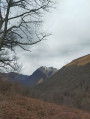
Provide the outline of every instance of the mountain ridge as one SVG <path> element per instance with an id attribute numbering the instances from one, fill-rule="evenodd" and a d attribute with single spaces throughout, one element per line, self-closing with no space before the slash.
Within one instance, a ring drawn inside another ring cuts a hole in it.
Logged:
<path id="1" fill-rule="evenodd" d="M 90 55 L 86 55 L 73 61 L 73 65 L 72 63 L 69 65 L 68 66 L 66 65 L 59 70 L 52 76 L 46 81 L 35 87 L 35 90 L 39 90 L 40 91 L 39 96 L 42 96 L 40 97 L 37 96 L 37 98 L 40 98 L 47 101 L 59 104 L 61 104 L 78 108 L 90 111 Z M 82 62 L 83 60 L 84 58 L 84 65 L 77 65 L 77 62 L 78 60 Z M 85 62 L 88 58 L 89 60 Z"/>
<path id="2" fill-rule="evenodd" d="M 32 87 L 41 83 L 46 80 L 52 75 L 55 73 L 56 73 L 57 69 L 52 67 L 47 67 L 43 66 L 41 67 L 40 67 L 33 72 L 32 75 L 25 75 L 13 72 L 8 73 L 4 73 L 0 74 L 2 77 L 3 75 L 3 79 L 13 80 L 11 81 L 15 82 L 18 82 L 24 86 L 28 86 Z"/>
<path id="3" fill-rule="evenodd" d="M 73 65 L 82 66 L 90 62 L 90 54 L 83 56 L 72 61 L 65 66 L 68 66 Z"/>

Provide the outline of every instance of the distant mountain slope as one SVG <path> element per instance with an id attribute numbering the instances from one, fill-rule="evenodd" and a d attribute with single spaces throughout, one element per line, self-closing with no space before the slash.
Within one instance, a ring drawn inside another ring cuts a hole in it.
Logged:
<path id="1" fill-rule="evenodd" d="M 84 109 L 90 111 L 90 54 L 83 57 L 77 59 L 68 64 L 61 69 L 48 79 L 48 80 L 41 84 L 36 87 L 35 89 L 40 91 L 39 97 L 37 98 L 41 98 L 40 97 L 45 100 L 52 102 L 59 103 L 57 104 L 62 104 L 79 108 Z"/>
<path id="2" fill-rule="evenodd" d="M 18 82 L 24 86 L 28 86 L 32 87 L 41 83 L 47 79 L 54 74 L 57 70 L 56 68 L 50 67 L 45 67 L 41 66 L 43 67 L 38 68 L 33 74 L 29 76 L 16 73 L 13 72 L 0 74 L 0 76 L 3 76 L 3 79 L 9 79 L 13 81 Z"/>
<path id="3" fill-rule="evenodd" d="M 57 69 L 52 67 L 41 67 L 39 68 L 31 75 L 25 80 L 21 83 L 27 86 L 31 86 L 32 87 L 41 83 L 46 80 L 55 73 L 56 73 Z"/>
<path id="4" fill-rule="evenodd" d="M 25 80 L 30 76 L 26 75 L 23 75 L 18 73 L 13 72 L 7 73 L 4 75 L 13 81 L 15 81 L 22 82 L 24 80 Z"/>

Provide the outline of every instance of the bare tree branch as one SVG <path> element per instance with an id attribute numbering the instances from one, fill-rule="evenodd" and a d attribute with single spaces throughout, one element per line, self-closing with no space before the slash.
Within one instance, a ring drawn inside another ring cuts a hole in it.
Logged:
<path id="1" fill-rule="evenodd" d="M 40 27 L 41 23 L 42 25 L 42 16 L 44 12 L 48 11 L 48 9 L 52 6 L 53 2 L 50 0 L 0 0 L 0 52 L 1 54 L 3 49 L 4 50 L 6 51 L 6 48 L 11 50 L 12 51 L 14 50 L 15 52 L 15 47 L 19 47 L 24 50 L 29 51 L 30 51 L 29 47 L 27 47 L 35 44 L 46 38 L 49 35 L 44 33 L 43 33 L 41 28 Z M 0 67 L 6 67 L 6 65 L 12 68 L 12 67 L 14 63 L 9 64 L 11 63 L 9 62 L 13 62 L 13 59 L 8 59 L 11 57 L 5 58 L 7 59 L 2 59 L 2 56 L 5 54 L 1 55 L 0 53 L 1 57 L 0 55 Z M 16 58 L 14 61 L 15 63 Z"/>

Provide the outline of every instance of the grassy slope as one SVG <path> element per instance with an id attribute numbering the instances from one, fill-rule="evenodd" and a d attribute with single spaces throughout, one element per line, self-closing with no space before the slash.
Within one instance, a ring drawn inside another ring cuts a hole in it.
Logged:
<path id="1" fill-rule="evenodd" d="M 0 95 L 0 117 L 1 115 L 0 119 L 90 119 L 90 114 L 86 112 L 70 108 L 62 106 L 60 106 L 53 104 L 48 103 L 38 100 L 25 97 L 18 95 L 14 95 L 7 97 L 9 96 L 5 96 L 1 94 Z"/>
<path id="2" fill-rule="evenodd" d="M 90 54 L 87 55 L 74 60 L 65 66 L 67 66 L 67 67 L 72 65 L 83 66 L 87 64 L 88 63 L 90 63 Z"/>

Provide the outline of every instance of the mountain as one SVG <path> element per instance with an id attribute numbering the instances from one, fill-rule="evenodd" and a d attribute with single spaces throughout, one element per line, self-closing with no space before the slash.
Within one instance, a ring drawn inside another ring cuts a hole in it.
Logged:
<path id="1" fill-rule="evenodd" d="M 90 63 L 90 54 L 87 55 L 74 60 L 65 66 L 73 66 L 71 65 L 83 66 L 89 63 Z"/>
<path id="2" fill-rule="evenodd" d="M 0 119 L 90 119 L 90 113 L 83 110 L 76 109 L 72 107 L 68 107 L 64 105 L 63 106 L 59 104 L 59 105 L 52 103 L 47 102 L 36 99 L 31 98 L 26 94 L 28 94 L 28 90 L 16 82 L 17 83 L 12 83 L 12 81 L 11 80 L 7 80 L 6 81 L 7 77 L 4 77 L 4 74 L 0 74 Z M 57 81 L 58 78 L 59 77 L 56 77 L 57 79 L 52 79 L 55 78 L 55 77 L 57 73 L 59 73 L 58 76 L 63 72 L 63 76 L 67 75 L 65 74 L 64 74 L 66 69 L 69 72 L 68 70 L 69 66 L 64 66 L 61 70 L 63 71 L 60 71 L 60 70 L 53 75 L 49 79 L 44 81 L 43 83 L 36 87 L 36 89 L 41 88 L 42 92 L 44 92 L 41 94 L 47 94 L 47 96 L 49 96 L 48 100 L 50 101 L 52 98 L 52 96 L 56 92 L 53 92 L 55 89 L 52 89 L 53 86 L 53 88 L 57 88 L 57 93 L 59 95 L 54 95 L 52 102 L 56 101 L 54 100 L 56 99 L 57 101 L 58 96 L 63 96 L 63 81 L 62 82 L 61 80 L 62 84 L 60 84 L 59 80 L 56 84 L 55 80 Z M 69 98 L 73 99 L 73 96 L 74 95 L 77 94 L 77 90 L 76 92 L 77 88 L 79 92 L 78 92 L 80 95 L 80 88 L 82 87 L 82 93 L 83 95 L 86 90 L 84 97 L 80 96 L 79 101 L 79 105 L 82 101 L 82 98 L 84 101 L 83 100 L 84 104 L 86 104 L 87 107 L 89 107 L 90 95 L 90 87 L 89 87 L 84 90 L 86 88 L 84 87 L 80 85 L 78 89 L 78 84 L 75 91 L 73 86 L 71 91 L 73 92 L 67 93 L 65 92 L 64 96 L 65 98 L 60 98 L 59 100 L 64 100 L 65 101 L 66 95 L 68 98 L 68 103 L 70 104 Z M 90 64 L 89 62 L 83 65 L 83 67 L 88 67 L 86 68 L 85 69 L 85 78 L 88 73 L 90 74 L 90 72 L 87 72 L 89 67 L 88 66 Z M 44 72 L 48 72 L 46 76 L 50 75 L 48 71 L 45 70 Z M 50 83 L 49 84 L 47 84 L 51 87 L 49 87 L 46 85 L 49 81 L 50 79 Z M 70 81 L 72 86 L 73 81 L 71 82 L 69 78 L 68 85 Z M 74 66 L 70 65 L 70 66 L 72 70 Z M 83 84 L 85 86 L 87 85 L 85 81 Z M 44 86 L 44 84 L 45 82 L 45 86 L 42 89 L 42 85 Z M 46 86 L 47 87 L 46 91 L 44 90 L 45 88 Z M 69 75 L 73 75 L 73 70 L 72 73 Z M 74 97 L 75 101 L 76 100 L 78 99 Z M 13 77 L 15 75 L 11 75 L 12 78 Z M 42 95 L 45 98 L 46 95 Z M 67 89 L 67 91 L 70 91 L 68 88 Z M 76 72 L 74 76 L 75 78 L 76 74 Z M 84 70 L 82 67 L 82 66 L 80 67 Z M 80 72 L 82 71 L 80 68 Z M 65 86 L 67 82 L 66 83 L 64 83 Z M 75 83 L 74 81 L 74 85 L 76 85 Z M 58 88 L 59 89 L 61 90 L 58 91 Z M 66 67 L 68 68 L 65 69 L 65 67 Z M 49 85 L 51 84 L 53 84 L 54 85 Z M 75 69 L 74 73 L 76 71 Z M 51 83 L 51 80 L 53 82 Z M 37 96 L 39 94 L 38 92 Z M 76 63 L 75 66 L 76 68 Z M 90 76 L 89 79 L 90 81 Z M 64 78 L 62 79 L 65 80 Z M 80 80 L 82 79 L 77 79 Z M 88 82 L 89 83 L 90 85 L 90 82 Z M 51 88 L 52 90 L 52 91 L 50 89 Z M 13 74 L 12 72 L 11 74 Z M 80 75 L 82 75 L 81 73 Z M 85 80 L 87 80 L 86 78 Z M 58 86 L 59 84 L 59 88 Z M 62 85 L 62 89 L 61 87 Z M 72 91 L 74 90 L 74 92 Z M 50 95 L 50 91 L 51 93 Z M 70 94 L 74 94 L 72 95 Z M 40 94 L 39 96 L 41 96 Z M 87 96 L 88 94 L 88 98 Z M 88 101 L 88 105 L 87 103 Z M 49 99 L 50 97 L 50 100 Z M 86 99 L 88 100 L 85 100 Z"/>
<path id="3" fill-rule="evenodd" d="M 25 80 L 22 82 L 23 85 L 32 87 L 38 85 L 49 78 L 50 76 L 54 75 L 57 71 L 57 69 L 52 67 L 45 67 L 43 66 L 39 68 L 31 75 Z"/>
<path id="4" fill-rule="evenodd" d="M 35 87 L 35 90 L 39 92 L 37 98 L 42 98 L 42 99 L 47 101 L 52 102 L 59 104 L 70 106 L 86 110 L 90 111 L 90 54 L 85 56 L 84 56 L 74 60 L 70 63 L 63 67 L 59 70 L 52 76 L 46 81 L 43 83 Z"/>
<path id="5" fill-rule="evenodd" d="M 28 86 L 32 87 L 41 83 L 46 80 L 51 76 L 57 71 L 57 69 L 52 67 L 45 67 L 43 66 L 39 68 L 31 75 L 29 77 L 28 75 L 24 75 L 17 73 L 13 72 L 0 74 L 1 77 L 3 77 L 3 79 L 8 79 L 13 81 L 14 82 L 18 82 L 24 86 Z"/>
<path id="6" fill-rule="evenodd" d="M 7 77 L 13 81 L 22 82 L 24 80 L 26 80 L 29 76 L 28 75 L 24 75 L 17 73 L 13 72 L 8 73 L 4 74 L 5 76 L 6 77 Z"/>

